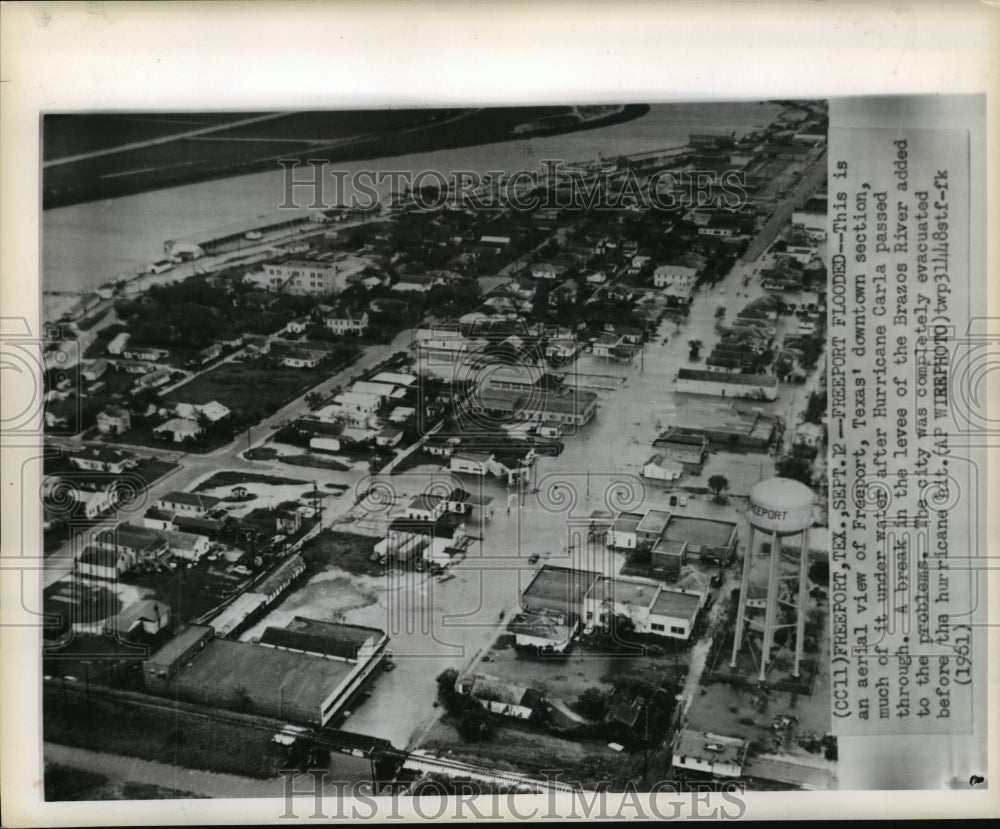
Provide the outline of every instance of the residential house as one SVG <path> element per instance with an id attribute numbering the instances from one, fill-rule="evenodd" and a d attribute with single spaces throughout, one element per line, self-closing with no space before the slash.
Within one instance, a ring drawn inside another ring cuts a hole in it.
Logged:
<path id="1" fill-rule="evenodd" d="M 403 434 L 403 430 L 395 427 L 386 427 L 381 430 L 376 437 L 376 445 L 386 447 L 396 447 L 402 442 Z"/>
<path id="2" fill-rule="evenodd" d="M 197 561 L 209 551 L 210 541 L 208 537 L 203 535 L 166 529 L 163 534 L 167 541 L 170 554 L 178 558 L 190 561 Z"/>
<path id="3" fill-rule="evenodd" d="M 428 293 L 435 285 L 444 284 L 444 279 L 438 275 L 428 274 L 421 275 L 411 274 L 400 276 L 398 281 L 392 287 L 392 291 L 405 292 L 411 291 L 422 293 Z"/>
<path id="4" fill-rule="evenodd" d="M 167 350 L 158 348 L 148 347 L 137 347 L 131 346 L 123 349 L 122 356 L 128 359 L 140 361 L 155 362 L 170 354 Z"/>
<path id="5" fill-rule="evenodd" d="M 107 351 L 109 354 L 117 356 L 122 355 L 124 350 L 131 335 L 126 331 L 115 336 L 107 346 Z"/>
<path id="6" fill-rule="evenodd" d="M 284 367 L 293 368 L 313 369 L 317 367 L 321 361 L 321 357 L 315 353 L 299 349 L 292 349 L 283 357 L 281 365 Z"/>
<path id="7" fill-rule="evenodd" d="M 567 305 L 576 304 L 579 290 L 577 283 L 571 279 L 567 279 L 551 290 L 548 300 L 550 307 L 556 307 L 563 305 Z"/>
<path id="8" fill-rule="evenodd" d="M 194 420 L 203 417 L 213 424 L 229 417 L 232 413 L 230 409 L 217 401 L 212 401 L 202 404 L 178 403 L 173 410 L 178 417 Z"/>
<path id="9" fill-rule="evenodd" d="M 77 451 L 68 453 L 67 458 L 71 465 L 79 469 L 120 474 L 126 470 L 138 466 L 138 460 L 136 456 L 129 452 L 103 447 L 86 447 Z"/>
<path id="10" fill-rule="evenodd" d="M 303 515 L 298 510 L 292 509 L 282 509 L 275 512 L 276 532 L 288 535 L 293 535 L 301 531 Z"/>
<path id="11" fill-rule="evenodd" d="M 156 599 L 148 598 L 134 602 L 112 617 L 105 622 L 105 633 L 112 636 L 125 637 L 141 632 L 148 635 L 154 635 L 165 629 L 169 629 L 171 618 L 171 610 L 169 605 Z"/>
<path id="12" fill-rule="evenodd" d="M 190 493 L 178 491 L 172 491 L 163 496 L 157 503 L 157 508 L 183 516 L 204 517 L 221 503 L 221 499 L 200 493 Z"/>
<path id="13" fill-rule="evenodd" d="M 562 362 L 571 359 L 577 352 L 577 343 L 571 339 L 557 339 L 546 342 L 545 355 L 548 360 L 555 362 Z"/>
<path id="14" fill-rule="evenodd" d="M 555 280 L 561 278 L 566 272 L 566 267 L 550 262 L 541 262 L 532 265 L 530 273 L 533 278 L 544 280 Z"/>
<path id="15" fill-rule="evenodd" d="M 104 374 L 108 367 L 108 362 L 105 360 L 95 360 L 84 367 L 81 371 L 81 378 L 87 382 L 95 382 Z"/>
<path id="16" fill-rule="evenodd" d="M 365 332 L 369 324 L 368 312 L 363 310 L 360 314 L 355 311 L 346 309 L 339 312 L 332 313 L 324 318 L 324 325 L 335 334 L 353 334 L 360 335 Z"/>
<path id="17" fill-rule="evenodd" d="M 97 547 L 92 545 L 87 545 L 76 561 L 76 571 L 81 575 L 110 580 L 116 580 L 135 566 L 134 558 L 128 551 Z"/>
<path id="18" fill-rule="evenodd" d="M 642 477 L 653 480 L 669 482 L 677 481 L 683 473 L 683 468 L 680 463 L 671 460 L 662 453 L 652 455 L 643 465 L 641 471 Z"/>
<path id="19" fill-rule="evenodd" d="M 165 369 L 161 369 L 145 375 L 139 378 L 136 382 L 132 390 L 133 394 L 142 391 L 161 387 L 168 384 L 171 378 L 171 372 Z"/>
<path id="20" fill-rule="evenodd" d="M 130 414 L 127 410 L 117 406 L 110 406 L 98 413 L 96 420 L 97 428 L 102 434 L 106 434 L 114 436 L 119 435 L 129 430 L 131 426 Z"/>
<path id="21" fill-rule="evenodd" d="M 203 428 L 197 421 L 184 418 L 173 418 L 153 428 L 154 437 L 169 439 L 177 443 L 182 443 L 188 440 L 195 440 L 202 434 Z"/>
<path id="22" fill-rule="evenodd" d="M 285 332 L 303 334 L 311 323 L 310 317 L 306 316 L 302 316 L 292 320 L 285 326 Z"/>
<path id="23" fill-rule="evenodd" d="M 541 690 L 519 686 L 503 681 L 497 677 L 484 674 L 468 674 L 456 680 L 455 687 L 459 692 L 477 700 L 481 705 L 492 713 L 524 720 L 528 720 L 545 708 L 545 693 Z"/>
<path id="24" fill-rule="evenodd" d="M 204 365 L 220 357 L 223 351 L 221 344 L 217 343 L 213 343 L 199 351 L 197 356 L 194 361 L 199 365 Z"/>

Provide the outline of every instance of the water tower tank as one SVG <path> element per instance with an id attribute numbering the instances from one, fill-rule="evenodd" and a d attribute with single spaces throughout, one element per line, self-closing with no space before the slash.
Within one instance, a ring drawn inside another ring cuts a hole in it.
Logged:
<path id="1" fill-rule="evenodd" d="M 797 481 L 786 478 L 773 478 L 758 483 L 751 489 L 746 517 L 748 521 L 755 529 L 771 534 L 776 533 L 780 536 L 799 533 L 809 528 L 812 524 L 814 494 L 808 487 Z"/>

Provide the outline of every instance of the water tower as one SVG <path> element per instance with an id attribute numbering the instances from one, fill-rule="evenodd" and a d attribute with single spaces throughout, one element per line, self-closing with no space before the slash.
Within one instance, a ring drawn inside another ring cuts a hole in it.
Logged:
<path id="1" fill-rule="evenodd" d="M 757 633 L 761 634 L 759 668 L 759 680 L 765 680 L 771 661 L 771 652 L 776 631 L 783 628 L 796 627 L 793 677 L 798 678 L 803 651 L 805 612 L 807 599 L 808 531 L 812 523 L 813 492 L 801 482 L 785 478 L 772 478 L 759 483 L 751 489 L 746 517 L 750 526 L 750 534 L 744 558 L 735 633 L 730 667 L 735 668 L 739 651 L 745 646 L 751 650 Z M 751 597 L 749 589 L 757 532 L 771 536 L 765 595 Z M 795 562 L 784 562 L 782 554 L 785 540 L 797 535 L 801 536 L 797 576 L 794 569 Z M 798 578 L 798 600 L 789 595 L 782 597 L 782 585 Z M 778 619 L 779 607 L 790 610 L 791 622 Z"/>

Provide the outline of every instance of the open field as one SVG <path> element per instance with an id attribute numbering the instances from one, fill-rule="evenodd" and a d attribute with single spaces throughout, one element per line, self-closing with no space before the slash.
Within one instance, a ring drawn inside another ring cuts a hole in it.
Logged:
<path id="1" fill-rule="evenodd" d="M 260 413 L 261 417 L 272 413 L 295 397 L 329 377 L 334 369 L 288 369 L 270 365 L 266 359 L 243 363 L 223 363 L 163 396 L 165 405 L 175 405 L 181 402 L 201 404 L 216 400 L 235 412 L 244 413 Z"/>
<path id="2" fill-rule="evenodd" d="M 171 712 L 137 706 L 93 695 L 88 699 L 74 691 L 65 700 L 58 684 L 49 682 L 44 686 L 43 703 L 45 711 L 43 734 L 46 741 L 127 756 L 138 757 L 195 769 L 203 769 L 266 779 L 274 776 L 284 765 L 287 750 L 272 742 L 267 731 L 216 721 L 207 729 L 203 719 L 187 717 L 180 711 Z"/>
<path id="3" fill-rule="evenodd" d="M 373 548 L 380 539 L 370 536 L 327 530 L 308 541 L 302 548 L 302 555 L 305 561 L 318 570 L 327 569 L 337 569 L 357 575 L 381 576 L 384 572 L 384 566 L 370 560 Z"/>

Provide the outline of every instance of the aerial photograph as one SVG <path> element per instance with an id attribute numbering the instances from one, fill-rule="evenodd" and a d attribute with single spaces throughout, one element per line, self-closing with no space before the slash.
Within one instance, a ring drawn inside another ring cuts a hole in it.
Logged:
<path id="1" fill-rule="evenodd" d="M 826 332 L 827 100 L 759 100 L 726 102 L 307 111 L 49 112 L 40 122 L 45 431 L 39 509 L 44 541 L 42 699 L 46 801 L 276 797 L 317 784 L 327 791 L 520 793 L 677 790 L 809 791 L 838 789 L 838 744 L 831 725 Z"/>

